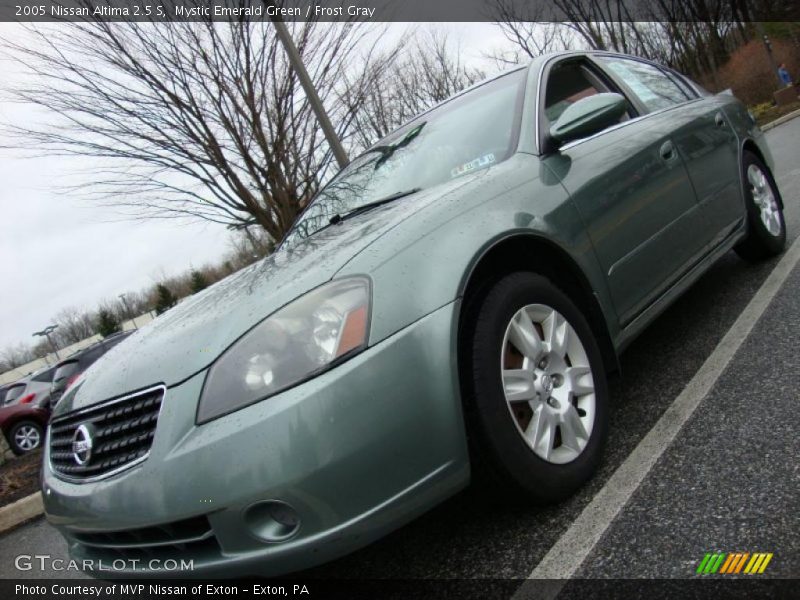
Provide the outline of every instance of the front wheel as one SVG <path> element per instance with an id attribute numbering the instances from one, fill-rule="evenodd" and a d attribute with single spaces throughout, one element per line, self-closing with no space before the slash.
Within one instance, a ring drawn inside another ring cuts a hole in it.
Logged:
<path id="1" fill-rule="evenodd" d="M 532 273 L 514 273 L 500 280 L 488 293 L 482 303 L 466 316 L 473 324 L 465 340 L 465 400 L 472 454 L 478 470 L 504 487 L 540 503 L 556 502 L 570 496 L 592 475 L 598 463 L 607 428 L 607 385 L 601 354 L 589 324 L 572 301 L 546 278 Z"/>
<path id="2" fill-rule="evenodd" d="M 747 211 L 748 235 L 735 249 L 740 256 L 748 260 L 759 260 L 779 254 L 785 246 L 786 234 L 785 224 L 778 188 L 768 168 L 753 153 L 745 152 L 743 156 L 743 189 Z"/>
<path id="3" fill-rule="evenodd" d="M 43 433 L 41 426 L 32 421 L 21 421 L 13 426 L 9 432 L 9 444 L 12 450 L 15 454 L 20 455 L 33 450 L 41 446 Z"/>

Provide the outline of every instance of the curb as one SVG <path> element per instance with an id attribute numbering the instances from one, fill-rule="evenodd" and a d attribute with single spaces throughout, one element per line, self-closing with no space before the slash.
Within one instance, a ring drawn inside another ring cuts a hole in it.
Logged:
<path id="1" fill-rule="evenodd" d="M 763 131 L 767 131 L 797 117 L 800 117 L 800 110 L 796 110 L 775 120 L 765 124 L 759 128 Z"/>
<path id="2" fill-rule="evenodd" d="M 29 520 L 42 515 L 44 511 L 41 493 L 37 492 L 26 497 L 0 508 L 0 534 L 4 533 Z"/>

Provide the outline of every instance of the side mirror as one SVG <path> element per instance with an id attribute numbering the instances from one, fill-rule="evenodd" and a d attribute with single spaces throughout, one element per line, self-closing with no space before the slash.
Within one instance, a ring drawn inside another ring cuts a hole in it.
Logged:
<path id="1" fill-rule="evenodd" d="M 569 106 L 550 129 L 550 135 L 559 146 L 567 142 L 589 136 L 617 123 L 620 117 L 626 112 L 627 106 L 625 98 L 619 94 L 613 93 L 600 93 L 582 99 Z"/>

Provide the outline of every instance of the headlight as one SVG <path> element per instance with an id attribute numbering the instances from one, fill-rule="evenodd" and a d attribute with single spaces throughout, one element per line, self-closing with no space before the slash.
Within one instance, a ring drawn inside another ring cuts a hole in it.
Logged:
<path id="1" fill-rule="evenodd" d="M 370 305 L 370 283 L 366 277 L 353 277 L 332 282 L 314 290 L 285 306 L 253 328 L 223 353 L 211 367 L 205 382 L 197 413 L 197 422 L 202 423 L 236 410 L 272 395 L 322 372 L 366 347 L 368 337 Z"/>

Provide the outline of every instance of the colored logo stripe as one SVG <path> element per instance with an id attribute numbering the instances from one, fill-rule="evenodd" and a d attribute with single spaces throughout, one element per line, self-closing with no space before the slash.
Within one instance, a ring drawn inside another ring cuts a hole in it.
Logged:
<path id="1" fill-rule="evenodd" d="M 763 573 L 766 567 L 773 555 L 772 553 L 758 553 L 754 554 L 744 571 L 745 573 L 752 574 Z"/>
<path id="2" fill-rule="evenodd" d="M 707 553 L 704 557 L 697 569 L 697 573 L 710 574 L 716 573 L 720 566 L 726 555 L 725 553 Z"/>
<path id="3" fill-rule="evenodd" d="M 744 565 L 745 561 L 749 556 L 749 553 L 732 553 L 719 573 L 730 574 L 738 573 Z"/>
<path id="4" fill-rule="evenodd" d="M 746 574 L 762 574 L 773 557 L 773 553 L 738 553 L 706 553 L 696 570 L 696 574 L 714 574 L 718 572 L 721 574 L 737 574 L 743 571 Z"/>
<path id="5" fill-rule="evenodd" d="M 723 574 L 727 573 L 731 573 L 730 569 L 731 565 L 735 563 L 739 559 L 739 554 L 735 553 L 729 553 L 719 572 Z"/>

